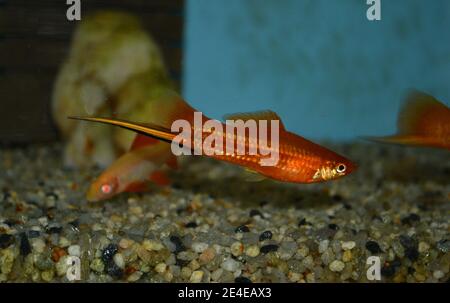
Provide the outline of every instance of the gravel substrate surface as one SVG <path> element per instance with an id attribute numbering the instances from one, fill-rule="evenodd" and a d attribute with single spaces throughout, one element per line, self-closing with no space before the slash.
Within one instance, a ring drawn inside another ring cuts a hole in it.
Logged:
<path id="1" fill-rule="evenodd" d="M 450 248 L 450 154 L 446 151 L 393 147 L 365 144 L 356 144 L 335 147 L 361 166 L 356 173 L 339 181 L 315 185 L 293 185 L 269 181 L 244 182 L 240 168 L 203 158 L 184 159 L 181 169 L 173 174 L 174 185 L 145 194 L 126 194 L 107 202 L 88 204 L 84 198 L 87 185 L 101 170 L 80 171 L 63 169 L 61 162 L 61 146 L 0 149 L 0 281 L 67 281 L 67 256 L 80 256 L 83 281 L 178 282 L 317 282 L 366 281 L 366 261 L 369 256 L 379 256 L 381 260 L 381 281 L 396 282 L 445 282 L 449 280 Z"/>

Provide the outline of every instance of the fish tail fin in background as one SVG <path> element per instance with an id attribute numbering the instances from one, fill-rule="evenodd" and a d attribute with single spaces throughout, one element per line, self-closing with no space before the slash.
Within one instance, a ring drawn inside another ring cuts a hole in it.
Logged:
<path id="1" fill-rule="evenodd" d="M 398 131 L 396 135 L 381 137 L 363 137 L 366 139 L 378 142 L 405 145 L 425 146 L 450 149 L 450 109 L 442 103 L 433 97 L 422 92 L 413 90 L 407 97 L 399 113 L 397 124 Z"/>

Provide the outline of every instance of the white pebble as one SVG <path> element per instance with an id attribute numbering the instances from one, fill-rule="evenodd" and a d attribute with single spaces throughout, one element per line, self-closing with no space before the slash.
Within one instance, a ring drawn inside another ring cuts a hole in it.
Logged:
<path id="1" fill-rule="evenodd" d="M 345 265 L 342 261 L 338 260 L 334 260 L 329 266 L 329 269 L 334 272 L 339 272 L 343 270 L 345 266 Z"/>
<path id="2" fill-rule="evenodd" d="M 234 272 L 238 270 L 240 266 L 240 263 L 236 261 L 231 258 L 228 258 L 224 260 L 224 261 L 221 265 L 221 267 L 225 270 L 229 271 L 230 272 Z"/>
<path id="3" fill-rule="evenodd" d="M 113 258 L 114 261 L 117 266 L 122 269 L 125 268 L 125 263 L 123 255 L 120 253 L 116 253 Z"/>
<path id="4" fill-rule="evenodd" d="M 214 281 L 218 282 L 219 279 L 223 273 L 223 269 L 221 268 L 219 268 L 217 269 L 211 273 L 211 279 Z"/>
<path id="5" fill-rule="evenodd" d="M 63 248 L 70 246 L 71 242 L 65 237 L 61 236 L 59 240 L 59 246 Z"/>
<path id="6" fill-rule="evenodd" d="M 142 244 L 142 245 L 146 250 L 153 251 L 158 251 L 163 249 L 164 247 L 162 243 L 158 241 L 154 240 L 144 240 Z"/>
<path id="7" fill-rule="evenodd" d="M 341 244 L 343 250 L 349 250 L 353 249 L 356 245 L 357 244 L 353 241 L 346 241 L 342 242 L 342 246 Z"/>
<path id="8" fill-rule="evenodd" d="M 244 247 L 242 243 L 240 242 L 234 242 L 230 247 L 231 252 L 233 256 L 240 256 L 242 254 Z"/>
<path id="9" fill-rule="evenodd" d="M 440 279 L 444 277 L 445 275 L 442 271 L 438 270 L 437 270 L 433 272 L 433 277 L 437 279 Z"/>
<path id="10" fill-rule="evenodd" d="M 251 257 L 255 257 L 259 255 L 260 254 L 260 250 L 258 246 L 256 245 L 252 245 L 248 247 L 247 248 L 245 251 L 246 255 L 247 255 Z"/>
<path id="11" fill-rule="evenodd" d="M 68 247 L 68 251 L 69 255 L 74 256 L 80 257 L 81 253 L 80 246 L 78 245 L 72 245 Z"/>
<path id="12" fill-rule="evenodd" d="M 132 282 L 134 282 L 140 279 L 143 273 L 139 271 L 137 271 L 133 273 L 127 278 L 127 281 Z"/>
<path id="13" fill-rule="evenodd" d="M 204 274 L 203 271 L 199 270 L 192 272 L 192 274 L 190 278 L 190 282 L 195 283 L 200 283 L 202 280 Z"/>
<path id="14" fill-rule="evenodd" d="M 207 243 L 199 242 L 196 242 L 192 243 L 192 250 L 198 253 L 202 253 L 204 251 L 208 248 L 208 244 Z"/>
<path id="15" fill-rule="evenodd" d="M 166 271 L 167 265 L 164 263 L 160 263 L 155 266 L 155 271 L 159 273 L 164 273 Z"/>
<path id="16" fill-rule="evenodd" d="M 124 238 L 122 238 L 119 242 L 119 246 L 124 249 L 126 249 L 130 247 L 132 244 L 133 246 L 134 241 L 130 239 Z"/>
<path id="17" fill-rule="evenodd" d="M 34 251 L 38 253 L 42 253 L 44 250 L 46 245 L 44 241 L 42 239 L 38 238 L 31 240 L 31 245 Z"/>
<path id="18" fill-rule="evenodd" d="M 329 240 L 324 240 L 320 242 L 319 245 L 318 250 L 320 254 L 321 252 L 321 254 L 327 250 L 329 244 Z"/>
<path id="19" fill-rule="evenodd" d="M 428 243 L 424 242 L 419 242 L 418 249 L 419 253 L 424 253 L 428 251 L 430 247 L 430 245 Z"/>

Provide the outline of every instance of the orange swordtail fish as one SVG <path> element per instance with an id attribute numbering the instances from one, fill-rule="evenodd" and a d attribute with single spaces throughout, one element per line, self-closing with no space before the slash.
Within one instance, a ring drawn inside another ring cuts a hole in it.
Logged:
<path id="1" fill-rule="evenodd" d="M 239 155 L 236 150 L 240 143 L 244 142 L 246 151 L 261 143 L 246 135 L 240 137 L 239 134 L 234 133 L 234 153 L 223 152 L 225 147 L 213 146 L 219 148 L 215 152 L 206 154 L 210 157 L 242 166 L 248 170 L 269 178 L 285 182 L 304 183 L 310 183 L 321 182 L 336 179 L 348 175 L 356 169 L 356 165 L 346 158 L 334 152 L 286 130 L 277 114 L 270 111 L 238 114 L 228 116 L 228 119 L 248 121 L 252 120 L 279 121 L 279 146 L 277 151 L 279 156 L 277 163 L 272 166 L 260 166 L 260 159 L 267 157 L 260 154 L 249 154 Z M 197 147 L 194 137 L 189 140 L 178 140 L 180 132 L 175 132 L 167 127 L 151 123 L 136 123 L 118 119 L 91 117 L 70 117 L 68 118 L 115 125 L 127 129 L 170 143 L 173 142 L 194 151 Z M 201 132 L 203 140 L 212 134 L 206 130 L 201 126 L 196 130 L 194 125 L 193 133 Z M 188 121 L 194 121 L 194 110 L 188 106 L 189 110 L 184 118 Z M 225 132 L 220 134 L 225 141 L 230 134 Z M 222 123 L 223 130 L 227 126 Z M 269 133 L 268 138 L 273 134 Z"/>
<path id="2" fill-rule="evenodd" d="M 405 145 L 409 145 L 440 148 L 450 150 L 450 109 L 445 105 L 431 96 L 418 91 L 412 91 L 406 99 L 399 113 L 397 124 L 398 131 L 395 135 L 383 137 L 365 137 L 366 139 L 379 142 Z"/>

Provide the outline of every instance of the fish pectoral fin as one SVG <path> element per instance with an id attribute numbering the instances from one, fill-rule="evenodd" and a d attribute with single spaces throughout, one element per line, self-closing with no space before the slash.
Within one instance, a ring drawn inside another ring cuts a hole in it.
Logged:
<path id="1" fill-rule="evenodd" d="M 280 117 L 275 112 L 268 110 L 262 110 L 264 111 L 260 111 L 250 112 L 240 113 L 228 114 L 224 116 L 225 121 L 226 120 L 242 120 L 245 122 L 249 120 L 256 120 L 254 121 L 266 120 L 270 121 L 273 120 L 277 120 L 279 121 L 280 129 L 285 129 L 284 125 Z"/>
<path id="2" fill-rule="evenodd" d="M 166 186 L 172 183 L 166 173 L 160 170 L 158 170 L 153 172 L 152 172 L 149 177 L 149 180 L 161 186 Z"/>
<path id="3" fill-rule="evenodd" d="M 124 190 L 124 192 L 132 193 L 136 193 L 145 192 L 149 191 L 150 187 L 147 181 L 137 181 L 130 183 Z"/>
<path id="4" fill-rule="evenodd" d="M 262 181 L 266 179 L 266 177 L 257 172 L 247 168 L 244 171 L 243 176 L 244 180 L 248 182 L 258 182 Z"/>

